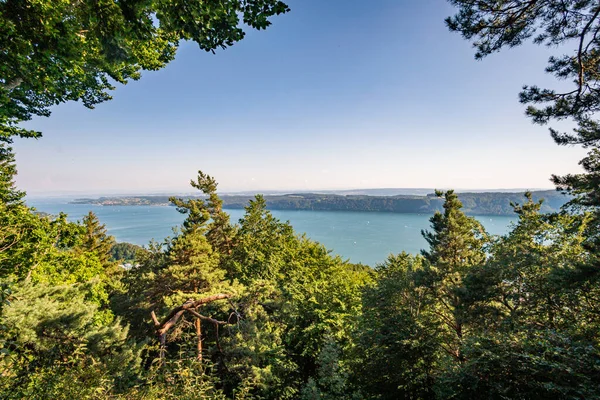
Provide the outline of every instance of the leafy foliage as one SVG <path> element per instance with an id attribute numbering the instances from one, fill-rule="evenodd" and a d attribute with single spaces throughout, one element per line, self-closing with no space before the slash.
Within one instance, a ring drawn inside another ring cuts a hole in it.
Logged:
<path id="1" fill-rule="evenodd" d="M 423 252 L 424 258 L 406 255 L 392 256 L 377 269 L 376 284 L 364 290 L 363 311 L 356 329 L 356 357 L 353 363 L 354 380 L 367 398 L 595 398 L 599 351 L 596 309 L 593 305 L 599 292 L 596 286 L 565 285 L 564 279 L 589 257 L 584 247 L 585 225 L 590 219 L 589 215 L 539 214 L 540 205 L 528 195 L 524 205 L 514 204 L 519 220 L 508 235 L 498 238 L 487 238 L 478 223 L 460 213 L 460 205 L 452 191 L 445 194 L 445 212 L 431 218 L 433 232 L 423 232 L 431 247 Z"/>
<path id="2" fill-rule="evenodd" d="M 48 116 L 52 105 L 70 101 L 80 101 L 89 108 L 109 99 L 115 82 L 123 84 L 140 78 L 143 70 L 158 70 L 173 60 L 181 40 L 193 40 L 202 49 L 208 51 L 231 46 L 245 36 L 242 24 L 255 29 L 264 29 L 271 24 L 270 17 L 290 11 L 280 0 L 229 0 L 221 2 L 210 1 L 112 0 L 97 1 L 47 0 L 11 0 L 0 3 L 0 48 L 4 49 L 0 55 L 0 137 L 7 139 L 15 135 L 23 137 L 39 137 L 41 133 L 18 127 L 18 122 L 30 120 L 33 115 Z"/>
<path id="3" fill-rule="evenodd" d="M 402 253 L 398 255 L 392 255 L 382 264 L 377 267 L 375 284 L 366 288 L 363 297 L 363 308 L 354 333 L 355 339 L 354 357 L 352 361 L 353 380 L 366 397 L 384 399 L 411 398 L 427 398 L 432 396 L 432 381 L 440 350 L 440 342 L 438 324 L 435 315 L 427 309 L 432 304 L 427 295 L 427 289 L 419 285 L 419 276 L 424 270 L 425 260 L 421 257 Z"/>
<path id="4" fill-rule="evenodd" d="M 123 242 L 112 244 L 110 251 L 110 261 L 130 262 L 134 262 L 138 256 L 138 253 L 145 251 L 142 247 L 129 243 Z"/>
<path id="5" fill-rule="evenodd" d="M 134 344 L 127 342 L 127 329 L 122 326 L 118 319 L 108 323 L 99 306 L 87 299 L 94 289 L 89 285 L 39 285 L 21 284 L 12 295 L 11 305 L 5 309 L 2 318 L 7 330 L 3 334 L 10 342 L 10 355 L 2 360 L 1 367 L 0 392 L 3 398 L 69 398 L 77 397 L 88 398 L 95 396 L 102 397 L 132 378 L 139 369 L 139 351 Z"/>

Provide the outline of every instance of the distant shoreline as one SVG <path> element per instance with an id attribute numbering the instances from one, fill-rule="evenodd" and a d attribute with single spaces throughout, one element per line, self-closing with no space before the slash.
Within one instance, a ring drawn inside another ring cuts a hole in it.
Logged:
<path id="1" fill-rule="evenodd" d="M 432 194 L 424 195 L 407 195 L 385 196 L 355 195 L 324 194 L 314 193 L 296 193 L 284 195 L 268 195 L 264 196 L 268 209 L 273 210 L 345 211 L 430 214 L 443 209 L 443 199 L 439 198 Z M 523 192 L 519 193 L 503 192 L 483 192 L 479 193 L 457 193 L 463 204 L 463 211 L 469 214 L 482 215 L 510 215 L 514 213 L 511 203 L 523 204 L 526 200 Z M 168 200 L 170 196 L 135 196 L 84 198 L 69 202 L 69 204 L 86 204 L 106 206 L 172 206 Z M 544 200 L 540 212 L 557 212 L 570 198 L 554 190 L 531 192 L 534 201 Z M 243 209 L 255 196 L 245 195 L 222 195 L 223 207 L 231 209 Z M 189 196 L 185 198 L 204 198 Z"/>

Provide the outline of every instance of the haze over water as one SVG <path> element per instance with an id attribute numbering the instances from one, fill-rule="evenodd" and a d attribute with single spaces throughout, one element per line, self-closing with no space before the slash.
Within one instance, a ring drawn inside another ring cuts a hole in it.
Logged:
<path id="1" fill-rule="evenodd" d="M 404 251 L 415 254 L 428 245 L 420 234 L 422 229 L 430 229 L 429 214 L 409 214 L 374 212 L 307 211 L 287 210 L 273 210 L 271 214 L 283 221 L 289 220 L 297 233 L 305 233 L 310 238 L 323 244 L 335 254 L 356 263 L 362 263 L 372 266 L 383 261 L 389 254 Z M 49 214 L 67 213 L 70 220 L 78 220 L 92 210 L 107 228 L 109 234 L 114 236 L 118 242 L 128 242 L 140 245 L 146 245 L 153 239 L 159 241 L 173 234 L 172 228 L 181 224 L 185 218 L 174 207 L 148 206 L 103 206 L 83 204 L 68 204 L 64 201 L 32 199 L 27 204 Z M 485 215 L 487 216 L 475 216 L 484 226 L 490 234 L 504 234 L 515 217 Z M 245 214 L 243 209 L 227 209 L 232 222 L 236 222 Z"/>

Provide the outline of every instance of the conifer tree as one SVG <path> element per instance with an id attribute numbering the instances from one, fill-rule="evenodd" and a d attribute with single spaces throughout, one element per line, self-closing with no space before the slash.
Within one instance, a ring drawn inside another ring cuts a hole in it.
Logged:
<path id="1" fill-rule="evenodd" d="M 427 272 L 424 276 L 424 284 L 430 288 L 431 292 L 437 303 L 435 310 L 447 332 L 447 341 L 444 346 L 447 353 L 461 361 L 460 345 L 465 334 L 465 324 L 467 319 L 468 311 L 465 307 L 464 298 L 466 294 L 463 281 L 472 267 L 483 265 L 486 260 L 485 248 L 487 239 L 487 235 L 482 226 L 475 218 L 466 216 L 461 210 L 462 205 L 454 191 L 450 190 L 444 193 L 437 191 L 436 195 L 445 197 L 444 213 L 438 212 L 430 219 L 432 226 L 432 232 L 423 231 L 422 234 L 430 246 L 429 250 L 422 250 L 422 254 L 427 261 Z"/>
<path id="2" fill-rule="evenodd" d="M 14 155 L 11 147 L 8 146 L 8 143 L 0 139 L 0 205 L 7 207 L 17 204 L 21 204 L 22 200 L 25 195 L 25 193 L 16 189 L 14 179 L 17 173 Z"/>
<path id="3" fill-rule="evenodd" d="M 423 231 L 422 234 L 430 246 L 429 250 L 422 250 L 422 254 L 432 266 L 443 272 L 451 273 L 455 270 L 459 272 L 475 265 L 481 265 L 485 260 L 484 246 L 486 233 L 481 225 L 475 218 L 466 216 L 461 210 L 462 204 L 453 190 L 444 193 L 437 191 L 436 195 L 444 197 L 444 213 L 438 212 L 431 217 L 432 231 Z"/>
<path id="4" fill-rule="evenodd" d="M 526 201 L 522 204 L 512 204 L 519 219 L 509 233 L 497 239 L 490 248 L 490 257 L 485 268 L 475 271 L 469 278 L 467 286 L 473 300 L 481 305 L 480 314 L 474 317 L 482 319 L 481 326 L 484 330 L 497 330 L 542 329 L 567 331 L 579 330 L 579 334 L 595 325 L 593 311 L 588 306 L 598 301 L 599 289 L 594 285 L 581 286 L 581 281 L 574 284 L 572 273 L 582 264 L 587 264 L 593 255 L 585 249 L 586 225 L 594 220 L 591 214 L 570 215 L 565 213 L 543 214 L 539 212 L 542 202 L 534 202 L 530 193 L 526 193 Z"/>
<path id="5" fill-rule="evenodd" d="M 159 275 L 160 284 L 168 289 L 162 294 L 164 303 L 168 307 L 178 305 L 191 298 L 197 298 L 201 295 L 212 294 L 226 288 L 225 279 L 225 271 L 219 267 L 219 255 L 213 250 L 205 236 L 199 231 L 185 233 L 173 239 L 167 253 L 167 266 Z"/>
<path id="6" fill-rule="evenodd" d="M 598 55 L 600 51 L 600 3 L 590 0 L 538 1 L 500 0 L 448 0 L 459 9 L 454 16 L 447 18 L 446 22 L 451 31 L 459 32 L 465 38 L 473 41 L 473 46 L 476 50 L 476 58 L 480 59 L 503 49 L 520 45 L 531 39 L 533 43 L 566 52 L 549 57 L 546 72 L 554 75 L 557 80 L 570 82 L 571 87 L 563 86 L 559 89 L 525 85 L 520 95 L 520 102 L 528 105 L 526 113 L 534 123 L 542 125 L 563 120 L 570 120 L 574 126 L 571 132 L 563 132 L 555 127 L 550 127 L 550 134 L 558 145 L 579 145 L 590 151 L 579 163 L 585 169 L 583 173 L 560 176 L 553 175 L 552 180 L 559 189 L 575 196 L 568 206 L 579 212 L 593 212 L 594 222 L 586 226 L 586 247 L 594 256 L 589 263 L 585 263 L 572 275 L 584 282 L 589 281 L 596 285 L 600 278 L 600 184 L 600 122 L 597 117 L 600 110 L 600 59 Z"/>
<path id="7" fill-rule="evenodd" d="M 186 219 L 183 224 L 184 229 L 189 232 L 199 229 L 203 229 L 206 237 L 213 248 L 221 254 L 229 254 L 233 246 L 233 239 L 235 235 L 235 228 L 231 225 L 228 214 L 222 210 L 223 202 L 217 194 L 217 183 L 214 178 L 198 170 L 198 175 L 196 180 L 190 180 L 190 185 L 202 192 L 206 198 L 201 198 L 185 200 L 177 198 L 170 198 L 170 201 L 176 206 L 178 211 L 187 215 Z"/>
<path id="8" fill-rule="evenodd" d="M 439 398 L 597 398 L 598 372 L 598 304 L 600 291 L 597 285 L 572 284 L 572 272 L 580 263 L 586 263 L 590 255 L 585 249 L 585 226 L 591 219 L 589 214 L 571 215 L 565 213 L 553 214 L 540 214 L 541 202 L 534 202 L 528 192 L 524 204 L 512 204 L 519 219 L 509 233 L 496 239 L 489 248 L 489 258 L 484 266 L 472 268 L 464 280 L 465 292 L 463 307 L 468 312 L 470 333 L 462 343 L 461 352 L 465 361 L 459 365 L 443 369 L 439 372 L 434 387 Z"/>
<path id="9" fill-rule="evenodd" d="M 245 209 L 245 213 L 240 222 L 240 227 L 236 237 L 236 244 L 231 255 L 226 261 L 226 267 L 231 277 L 238 279 L 245 284 L 254 281 L 264 279 L 277 281 L 285 277 L 281 275 L 285 270 L 286 264 L 299 245 L 292 226 L 287 222 L 282 222 L 276 219 L 266 208 L 266 202 L 263 196 L 257 195 L 255 199 L 251 200 Z"/>
<path id="10" fill-rule="evenodd" d="M 128 329 L 117 319 L 107 321 L 104 313 L 96 303 L 89 301 L 90 292 L 94 291 L 93 284 L 52 285 L 27 283 L 18 286 L 11 297 L 11 304 L 3 312 L 4 332 L 0 332 L 10 342 L 11 356 L 0 360 L 0 395 L 3 399 L 44 398 L 107 398 L 119 386 L 134 378 L 140 371 L 140 347 L 127 341 Z"/>
<path id="11" fill-rule="evenodd" d="M 226 324 L 229 307 L 228 302 L 217 302 L 229 298 L 237 291 L 236 286 L 225 279 L 226 271 L 220 267 L 221 256 L 229 253 L 234 231 L 227 214 L 222 210 L 222 202 L 216 192 L 217 184 L 213 178 L 199 171 L 197 181 L 192 180 L 191 185 L 209 197 L 185 200 L 173 198 L 171 200 L 178 210 L 187 215 L 182 227 L 174 238 L 166 240 L 164 248 L 155 246 L 139 260 L 140 265 L 131 271 L 130 290 L 137 299 L 137 306 L 146 310 L 146 316 L 152 313 L 157 333 L 161 342 L 161 358 L 164 360 L 168 332 L 170 341 L 176 341 L 181 345 L 186 346 L 190 344 L 189 336 L 194 336 L 197 358 L 202 361 L 205 350 L 203 344 L 209 336 L 203 328 L 202 320 L 208 320 L 214 327 L 211 339 L 219 349 L 219 326 Z M 186 317 L 191 317 L 193 322 L 193 334 L 186 330 Z M 220 320 L 211 317 L 212 314 L 225 318 Z"/>
<path id="12" fill-rule="evenodd" d="M 594 148 L 589 151 L 588 155 L 579 162 L 585 173 L 581 174 L 570 174 L 563 176 L 553 176 L 553 180 L 559 190 L 565 191 L 575 197 L 564 208 L 572 210 L 576 214 L 591 213 L 592 220 L 582 225 L 585 235 L 584 245 L 592 257 L 585 263 L 581 263 L 572 278 L 578 279 L 582 282 L 589 282 L 593 285 L 597 285 L 600 280 L 600 169 L 600 127 L 597 132 L 599 137 Z"/>
<path id="13" fill-rule="evenodd" d="M 100 223 L 96 215 L 90 211 L 82 220 L 82 226 L 84 231 L 81 237 L 81 248 L 85 251 L 95 253 L 103 264 L 107 264 L 109 262 L 112 246 L 116 243 L 113 237 L 108 235 L 105 225 Z"/>

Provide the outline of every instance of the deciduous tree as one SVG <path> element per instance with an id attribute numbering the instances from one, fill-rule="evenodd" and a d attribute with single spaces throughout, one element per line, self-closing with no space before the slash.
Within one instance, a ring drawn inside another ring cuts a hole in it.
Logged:
<path id="1" fill-rule="evenodd" d="M 52 105 L 70 101 L 80 101 L 89 108 L 109 99 L 115 83 L 125 84 L 129 81 L 139 79 L 143 70 L 159 70 L 172 60 L 181 41 L 188 40 L 196 42 L 202 50 L 211 51 L 233 45 L 245 36 L 243 25 L 262 30 L 271 24 L 270 17 L 287 12 L 289 8 L 280 0 L 227 0 L 223 1 L 105 0 L 101 1 L 49 0 L 8 0 L 0 2 L 0 74 L 0 136 L 6 138 L 13 136 L 36 137 L 41 133 L 19 127 L 18 122 L 30 120 L 33 115 L 48 116 Z"/>

